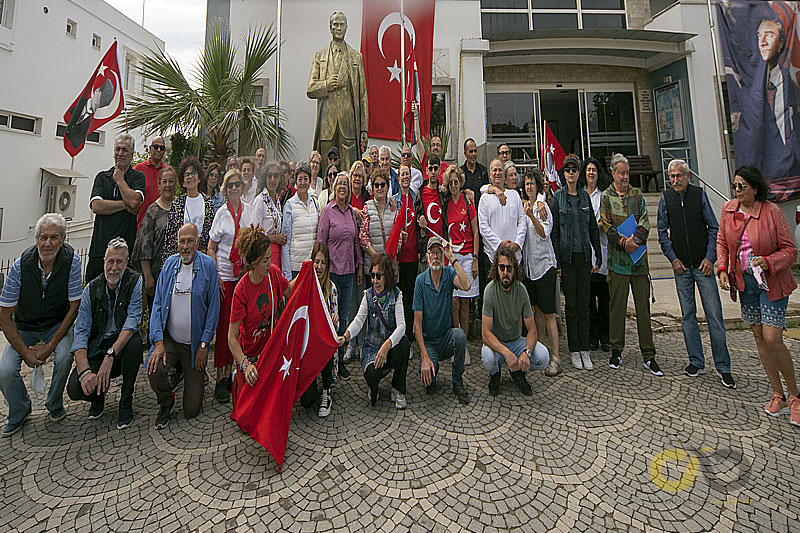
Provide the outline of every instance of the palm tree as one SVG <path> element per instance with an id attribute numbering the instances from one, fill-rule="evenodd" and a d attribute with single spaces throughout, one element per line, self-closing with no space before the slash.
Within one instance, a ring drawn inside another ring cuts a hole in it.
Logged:
<path id="1" fill-rule="evenodd" d="M 288 156 L 294 148 L 290 134 L 278 124 L 283 121 L 283 114 L 274 106 L 253 105 L 254 83 L 260 70 L 277 51 L 277 40 L 272 27 L 251 29 L 244 38 L 244 64 L 236 64 L 237 46 L 232 43 L 229 28 L 218 21 L 211 26 L 209 38 L 197 64 L 196 89 L 190 85 L 176 61 L 159 48 L 144 57 L 136 71 L 146 80 L 142 96 L 132 95 L 127 113 L 127 121 L 130 128 L 143 128 L 145 135 L 179 131 L 188 137 L 194 135 L 206 146 L 196 146 L 198 153 L 207 148 L 209 159 L 223 164 L 226 158 L 233 153 L 232 144 L 237 132 L 242 145 L 274 146 L 279 156 Z"/>

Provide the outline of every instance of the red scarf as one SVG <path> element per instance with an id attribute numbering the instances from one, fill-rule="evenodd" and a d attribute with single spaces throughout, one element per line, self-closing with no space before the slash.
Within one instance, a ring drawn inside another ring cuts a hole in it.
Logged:
<path id="1" fill-rule="evenodd" d="M 227 208 L 231 215 L 235 225 L 235 229 L 233 241 L 229 255 L 229 259 L 233 266 L 234 277 L 238 278 L 240 273 L 241 265 L 241 259 L 239 251 L 236 245 L 240 227 L 240 221 L 243 210 L 242 202 L 240 201 L 237 212 L 234 212 L 229 201 L 226 204 Z"/>

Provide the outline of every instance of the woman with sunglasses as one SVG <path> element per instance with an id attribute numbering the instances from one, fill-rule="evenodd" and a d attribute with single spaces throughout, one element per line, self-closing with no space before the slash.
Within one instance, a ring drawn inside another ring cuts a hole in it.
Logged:
<path id="1" fill-rule="evenodd" d="M 282 233 L 283 219 L 282 204 L 280 198 L 280 194 L 283 184 L 283 169 L 277 161 L 268 161 L 264 167 L 265 179 L 264 189 L 250 203 L 250 215 L 247 220 L 247 224 L 253 224 L 261 227 L 271 240 L 272 246 L 271 256 L 273 264 L 281 268 L 282 263 L 281 248 L 287 241 L 286 236 Z"/>
<path id="2" fill-rule="evenodd" d="M 386 241 L 393 227 L 397 212 L 396 204 L 388 199 L 389 179 L 389 172 L 379 167 L 374 171 L 372 180 L 373 196 L 365 205 L 366 216 L 362 220 L 360 231 L 360 238 L 362 250 L 366 253 L 364 261 L 368 268 L 372 258 L 382 252 L 386 252 Z"/>
<path id="3" fill-rule="evenodd" d="M 216 334 L 217 341 L 214 357 L 214 365 L 217 370 L 216 383 L 214 395 L 216 400 L 221 403 L 229 402 L 232 385 L 231 376 L 233 357 L 227 342 L 222 339 L 227 339 L 234 290 L 241 273 L 242 262 L 238 250 L 234 245 L 242 227 L 241 221 L 249 216 L 250 207 L 241 200 L 244 183 L 241 172 L 237 169 L 231 169 L 225 175 L 222 188 L 225 192 L 227 202 L 216 212 L 209 236 L 209 255 L 216 263 L 218 274 L 219 292 L 222 299 Z"/>
<path id="4" fill-rule="evenodd" d="M 377 405 L 379 381 L 393 370 L 391 397 L 397 409 L 406 409 L 406 375 L 409 358 L 410 344 L 405 335 L 406 329 L 403 306 L 403 295 L 395 285 L 394 261 L 384 252 L 377 254 L 372 261 L 370 272 L 372 287 L 364 291 L 358 311 L 349 327 L 337 340 L 340 346 L 360 333 L 366 324 L 366 330 L 361 351 L 361 362 L 363 374 L 368 387 L 368 398 L 372 406 Z"/>
<path id="5" fill-rule="evenodd" d="M 790 412 L 790 423 L 800 427 L 800 400 L 792 358 L 783 340 L 783 332 L 786 328 L 785 317 L 789 296 L 797 286 L 790 268 L 796 263 L 797 251 L 788 222 L 778 206 L 767 200 L 768 187 L 759 169 L 753 166 L 745 165 L 736 170 L 734 186 L 736 197 L 724 204 L 717 238 L 718 280 L 720 288 L 731 291 L 733 301 L 738 290 L 743 321 L 750 325 L 761 361 L 774 392 L 764 409 L 769 416 L 778 416 L 788 408 Z M 786 385 L 785 392 L 781 380 L 782 375 Z"/>
<path id="6" fill-rule="evenodd" d="M 591 358 L 589 339 L 589 297 L 592 272 L 598 272 L 602 262 L 602 255 L 599 238 L 599 232 L 590 197 L 584 189 L 578 187 L 579 160 L 573 153 L 566 157 L 564 167 L 565 186 L 555 192 L 552 205 L 553 227 L 551 236 L 564 293 L 568 343 L 573 366 L 578 369 L 593 370 Z M 594 251 L 595 263 L 591 263 Z"/>
<path id="7" fill-rule="evenodd" d="M 318 151 L 314 150 L 309 154 L 308 163 L 311 170 L 309 194 L 318 198 L 324 187 L 324 182 L 323 178 L 319 176 L 321 169 L 321 155 Z"/>
<path id="8" fill-rule="evenodd" d="M 321 191 L 319 195 L 319 205 L 324 208 L 327 205 L 334 199 L 333 184 L 340 171 L 338 164 L 332 163 L 328 165 L 326 170 L 324 190 Z"/>
<path id="9" fill-rule="evenodd" d="M 178 173 L 178 182 L 184 188 L 185 192 L 176 198 L 171 205 L 168 225 L 165 236 L 164 248 L 162 255 L 162 263 L 170 256 L 178 252 L 177 234 L 180 227 L 187 223 L 193 223 L 199 230 L 197 249 L 206 254 L 209 238 L 209 233 L 214 217 L 213 203 L 209 197 L 199 191 L 199 186 L 204 177 L 204 171 L 198 159 L 193 156 L 188 156 L 181 163 Z"/>
<path id="10" fill-rule="evenodd" d="M 206 171 L 206 177 L 205 181 L 201 183 L 200 190 L 205 194 L 211 198 L 215 214 L 226 201 L 223 194 L 220 190 L 221 181 L 220 170 L 220 165 L 215 162 L 211 162 Z"/>

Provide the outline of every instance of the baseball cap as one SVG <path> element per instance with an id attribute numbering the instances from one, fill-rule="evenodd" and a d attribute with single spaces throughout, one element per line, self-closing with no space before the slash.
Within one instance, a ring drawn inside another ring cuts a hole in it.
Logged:
<path id="1" fill-rule="evenodd" d="M 432 246 L 437 245 L 442 246 L 443 242 L 439 237 L 434 236 L 430 238 L 429 239 L 427 245 L 427 250 L 430 250 Z"/>
<path id="2" fill-rule="evenodd" d="M 570 164 L 574 164 L 576 167 L 580 168 L 580 164 L 577 158 L 573 156 L 570 156 L 565 159 L 564 165 L 565 167 Z"/>
<path id="3" fill-rule="evenodd" d="M 338 157 L 340 155 L 339 152 L 338 148 L 335 146 L 334 146 L 330 148 L 327 155 L 329 156 L 329 155 L 333 153 L 334 154 Z"/>

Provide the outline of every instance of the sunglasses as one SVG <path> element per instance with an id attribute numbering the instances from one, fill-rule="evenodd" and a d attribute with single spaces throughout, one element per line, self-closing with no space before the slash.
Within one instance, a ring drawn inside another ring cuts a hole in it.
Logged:
<path id="1" fill-rule="evenodd" d="M 331 172 L 327 174 L 327 176 L 330 180 L 330 178 L 335 178 L 337 175 L 337 173 L 335 172 Z"/>
<path id="2" fill-rule="evenodd" d="M 577 167 L 569 166 L 567 167 L 565 167 L 564 170 L 566 172 L 570 172 L 570 173 L 579 171 L 578 170 Z"/>
<path id="3" fill-rule="evenodd" d="M 194 170 L 193 171 L 189 171 L 185 172 L 184 177 L 198 177 L 198 171 Z"/>
<path id="4" fill-rule="evenodd" d="M 384 182 L 375 182 L 377 183 L 373 183 L 373 188 L 377 188 L 376 189 L 380 188 L 384 188 L 388 186 L 388 183 Z"/>
<path id="5" fill-rule="evenodd" d="M 239 188 L 244 184 L 240 181 L 236 181 L 234 182 L 229 182 L 226 184 L 226 188 L 229 189 L 235 188 Z"/>
<path id="6" fill-rule="evenodd" d="M 381 280 L 383 276 L 383 273 L 379 272 L 374 272 L 374 271 L 370 273 L 371 278 L 374 279 Z"/>
<path id="7" fill-rule="evenodd" d="M 513 265 L 509 264 L 498 264 L 498 270 L 500 271 L 509 272 L 509 273 L 513 271 Z"/>
<path id="8" fill-rule="evenodd" d="M 271 178 L 275 178 L 280 177 L 280 174 L 278 173 L 267 173 L 266 176 Z"/>
<path id="9" fill-rule="evenodd" d="M 428 170 L 430 170 L 435 171 L 439 169 L 439 166 L 437 165 L 428 165 Z"/>
<path id="10" fill-rule="evenodd" d="M 510 155 L 511 152 L 508 150 L 503 150 L 498 152 L 498 155 Z"/>
<path id="11" fill-rule="evenodd" d="M 748 184 L 740 182 L 734 182 L 732 186 L 734 190 L 739 191 L 741 191 L 745 189 L 748 185 Z"/>
<path id="12" fill-rule="evenodd" d="M 401 157 L 406 158 L 410 158 L 412 154 L 410 153 L 401 153 Z"/>
<path id="13" fill-rule="evenodd" d="M 152 148 L 157 151 L 165 151 L 166 148 L 165 145 L 160 145 L 152 144 L 151 147 Z"/>
<path id="14" fill-rule="evenodd" d="M 328 158 L 329 161 L 339 159 L 339 157 L 334 155 L 329 155 Z"/>

